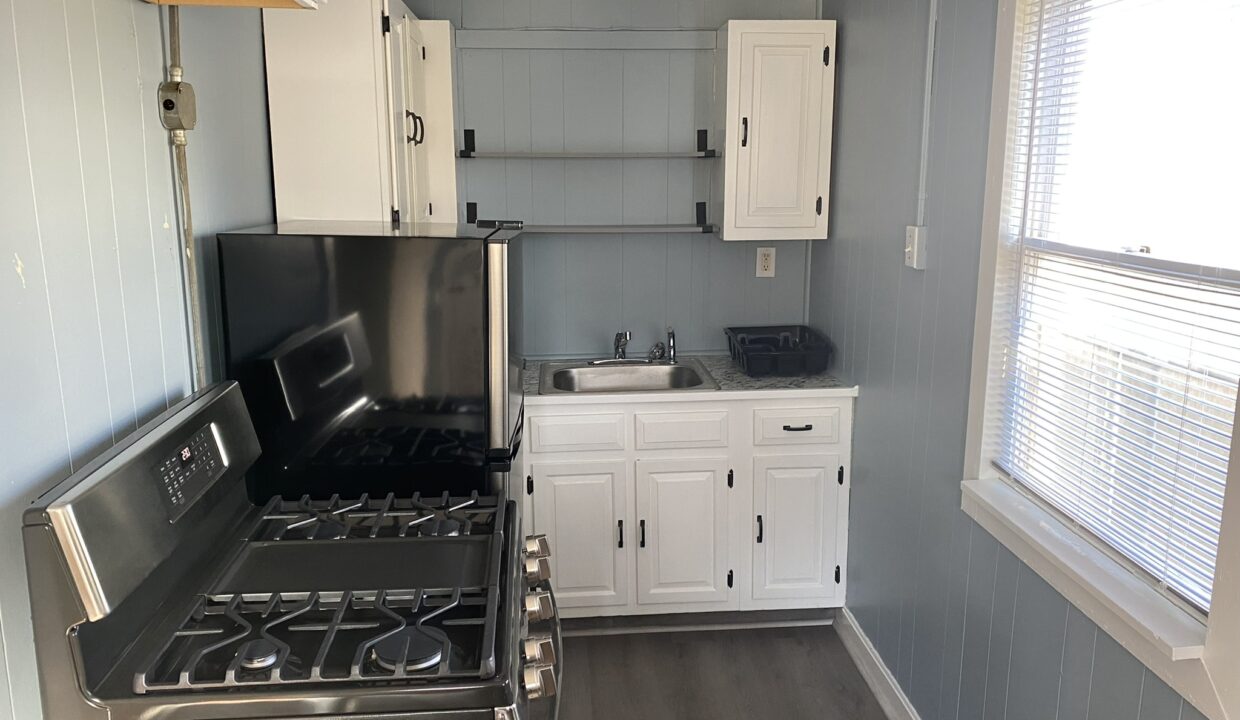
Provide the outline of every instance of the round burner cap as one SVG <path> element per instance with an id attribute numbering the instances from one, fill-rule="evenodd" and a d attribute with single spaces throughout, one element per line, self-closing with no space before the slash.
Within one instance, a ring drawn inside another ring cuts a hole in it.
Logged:
<path id="1" fill-rule="evenodd" d="M 408 649 L 405 665 L 406 671 L 421 671 L 436 666 L 442 658 L 442 644 L 415 628 L 393 635 L 377 643 L 372 650 L 372 655 L 376 665 L 386 671 L 393 673 L 408 641 Z"/>
<path id="2" fill-rule="evenodd" d="M 279 649 L 275 643 L 265 639 L 256 639 L 245 644 L 240 650 L 241 660 L 240 664 L 242 668 L 253 671 L 266 670 L 275 665 L 279 656 Z"/>

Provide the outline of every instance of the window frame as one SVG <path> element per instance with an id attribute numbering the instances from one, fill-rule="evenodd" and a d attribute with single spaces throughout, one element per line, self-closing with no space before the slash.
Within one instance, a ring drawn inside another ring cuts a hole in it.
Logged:
<path id="1" fill-rule="evenodd" d="M 1002 381 L 990 365 L 995 342 L 1002 342 L 1009 316 L 996 317 L 996 282 L 1011 250 L 1005 238 L 1006 202 L 1011 182 L 1007 169 L 1010 132 L 1016 116 L 1012 90 L 1017 75 L 1015 54 L 1021 9 L 1034 0 L 999 0 L 982 225 L 961 509 L 1164 681 L 1211 720 L 1240 719 L 1240 432 L 1233 431 L 1210 614 L 1203 616 L 1174 601 L 1133 563 L 1001 471 L 987 454 L 992 438 L 988 431 L 1003 395 Z M 1235 414 L 1240 419 L 1240 397 Z"/>

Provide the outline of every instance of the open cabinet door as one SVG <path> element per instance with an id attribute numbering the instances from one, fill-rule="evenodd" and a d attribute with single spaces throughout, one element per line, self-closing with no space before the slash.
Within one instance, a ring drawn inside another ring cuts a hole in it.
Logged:
<path id="1" fill-rule="evenodd" d="M 392 103 L 391 109 L 393 180 L 393 205 L 403 222 L 418 221 L 418 201 L 414 179 L 417 166 L 416 146 L 420 144 L 424 124 L 417 110 L 419 77 L 421 73 L 419 63 L 422 53 L 416 30 L 416 19 L 401 3 L 396 3 L 398 9 L 391 17 L 388 44 L 388 73 Z"/>

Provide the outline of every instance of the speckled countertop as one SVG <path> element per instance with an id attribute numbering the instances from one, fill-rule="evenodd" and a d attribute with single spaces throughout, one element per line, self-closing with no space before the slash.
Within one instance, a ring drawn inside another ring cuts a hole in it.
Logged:
<path id="1" fill-rule="evenodd" d="M 839 389 L 849 387 L 838 378 L 827 373 L 805 376 L 781 377 L 771 376 L 754 378 L 747 375 L 726 355 L 703 355 L 701 356 L 686 356 L 699 360 L 718 384 L 720 392 Z M 543 361 L 529 360 L 526 365 L 522 380 L 526 396 L 537 396 L 539 388 L 539 374 Z M 559 360 L 555 362 L 567 362 Z"/>

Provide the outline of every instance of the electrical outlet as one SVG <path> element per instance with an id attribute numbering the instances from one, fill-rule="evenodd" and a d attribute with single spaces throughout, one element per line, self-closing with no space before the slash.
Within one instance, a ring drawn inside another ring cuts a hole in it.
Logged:
<path id="1" fill-rule="evenodd" d="M 756 268 L 756 277 L 772 278 L 775 277 L 776 248 L 770 247 L 761 247 L 757 249 Z"/>
<path id="2" fill-rule="evenodd" d="M 927 230 L 926 226 L 906 226 L 904 257 L 904 266 L 917 270 L 926 270 L 926 242 Z"/>

